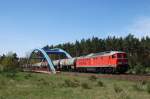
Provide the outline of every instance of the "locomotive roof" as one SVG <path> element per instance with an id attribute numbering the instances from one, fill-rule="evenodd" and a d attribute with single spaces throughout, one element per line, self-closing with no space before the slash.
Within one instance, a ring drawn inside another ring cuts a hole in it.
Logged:
<path id="1" fill-rule="evenodd" d="M 97 53 L 92 53 L 84 57 L 89 57 L 100 56 L 98 55 L 102 56 L 106 56 L 111 55 L 118 53 L 124 53 L 126 52 L 118 51 L 107 51 L 103 52 Z"/>

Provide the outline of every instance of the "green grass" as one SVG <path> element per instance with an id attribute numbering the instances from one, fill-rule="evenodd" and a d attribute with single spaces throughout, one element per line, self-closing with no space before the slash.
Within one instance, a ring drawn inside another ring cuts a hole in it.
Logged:
<path id="1" fill-rule="evenodd" d="M 32 73 L 19 72 L 17 73 L 0 73 L 0 99 L 150 99 L 149 86 L 150 85 L 144 84 L 143 84 L 139 86 L 139 82 L 133 82 L 121 80 L 109 79 L 103 79 L 92 77 L 88 77 L 72 76 L 68 76 L 63 74 L 51 75 L 44 74 Z M 141 88 L 143 89 L 139 91 L 139 90 L 135 88 Z"/>

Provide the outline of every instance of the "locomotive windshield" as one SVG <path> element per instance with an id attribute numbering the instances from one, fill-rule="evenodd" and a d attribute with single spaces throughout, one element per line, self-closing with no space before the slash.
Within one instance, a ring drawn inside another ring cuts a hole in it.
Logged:
<path id="1" fill-rule="evenodd" d="M 127 58 L 127 55 L 124 53 L 118 53 L 113 55 L 112 54 L 112 58 L 120 58 L 118 59 L 122 58 L 120 59 L 124 58 Z"/>
<path id="2" fill-rule="evenodd" d="M 127 58 L 127 55 L 124 53 L 118 53 L 117 56 L 117 58 Z"/>
<path id="3" fill-rule="evenodd" d="M 123 58 L 123 54 L 119 53 L 117 54 L 117 58 Z"/>
<path id="4" fill-rule="evenodd" d="M 116 58 L 116 57 L 115 53 L 113 56 L 112 54 L 112 58 Z"/>

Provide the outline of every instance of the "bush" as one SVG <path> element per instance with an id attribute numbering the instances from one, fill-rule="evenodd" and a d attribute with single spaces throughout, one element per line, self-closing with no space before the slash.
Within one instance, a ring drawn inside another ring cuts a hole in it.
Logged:
<path id="1" fill-rule="evenodd" d="M 0 59 L 0 65 L 1 63 L 0 68 L 1 72 L 4 71 L 8 71 L 13 70 L 19 67 L 19 62 L 18 61 L 17 54 L 10 52 L 5 56 L 4 54 Z"/>
<path id="2" fill-rule="evenodd" d="M 144 89 L 143 90 L 143 85 L 140 83 L 136 83 L 138 84 L 133 85 L 133 89 L 137 91 L 143 91 Z"/>
<path id="3" fill-rule="evenodd" d="M 4 96 L 0 96 L 0 99 L 6 99 L 6 97 Z"/>
<path id="4" fill-rule="evenodd" d="M 133 84 L 133 89 L 137 91 L 141 91 L 142 90 L 140 86 L 136 84 L 134 86 Z"/>
<path id="5" fill-rule="evenodd" d="M 123 91 L 123 89 L 115 84 L 114 85 L 114 91 L 117 93 L 119 93 Z"/>
<path id="6" fill-rule="evenodd" d="M 15 78 L 17 76 L 15 72 L 9 72 L 11 73 L 6 73 L 6 77 L 11 78 Z"/>
<path id="7" fill-rule="evenodd" d="M 135 75 L 136 74 L 145 74 L 146 72 L 146 71 L 145 67 L 140 64 L 137 64 L 134 68 Z"/>
<path id="8" fill-rule="evenodd" d="M 16 78 L 17 74 L 17 70 L 13 69 L 9 69 L 7 70 L 1 71 L 1 75 L 2 75 L 8 78 Z"/>
<path id="9" fill-rule="evenodd" d="M 46 87 L 50 85 L 49 81 L 48 81 L 45 79 L 41 78 L 36 80 L 38 81 L 37 84 L 40 88 L 42 84 L 42 87 L 44 85 Z"/>
<path id="10" fill-rule="evenodd" d="M 93 75 L 89 77 L 89 80 L 94 81 L 98 80 L 97 79 L 97 77 Z"/>
<path id="11" fill-rule="evenodd" d="M 88 83 L 85 83 L 85 82 L 81 84 L 82 88 L 87 89 L 91 89 L 91 88 Z"/>
<path id="12" fill-rule="evenodd" d="M 33 76 L 31 75 L 33 74 L 29 73 L 25 75 L 24 78 L 27 79 L 31 78 Z"/>
<path id="13" fill-rule="evenodd" d="M 80 83 L 78 80 L 74 79 L 72 80 L 68 79 L 64 81 L 64 86 L 69 87 L 77 87 L 81 84 Z"/>
<path id="14" fill-rule="evenodd" d="M 104 85 L 102 81 L 98 81 L 97 84 L 99 87 L 104 87 Z"/>
<path id="15" fill-rule="evenodd" d="M 146 89 L 149 94 L 150 94 L 150 81 L 147 85 L 147 89 Z"/>
<path id="16" fill-rule="evenodd" d="M 0 72 L 4 71 L 4 66 L 0 64 Z"/>
<path id="17" fill-rule="evenodd" d="M 141 81 L 141 85 L 146 85 L 147 83 L 147 81 L 143 80 Z"/>
<path id="18" fill-rule="evenodd" d="M 8 81 L 5 79 L 1 79 L 0 82 L 0 90 L 6 87 L 6 85 Z"/>

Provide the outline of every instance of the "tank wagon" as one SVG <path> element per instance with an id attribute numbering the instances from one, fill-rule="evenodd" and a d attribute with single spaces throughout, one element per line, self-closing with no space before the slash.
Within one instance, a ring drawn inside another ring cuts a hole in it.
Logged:
<path id="1" fill-rule="evenodd" d="M 127 54 L 125 52 L 117 51 L 106 51 L 108 52 L 95 53 L 95 54 L 93 53 L 86 56 L 78 57 L 67 59 L 54 60 L 53 63 L 55 67 L 56 70 L 65 71 L 69 71 L 86 72 L 94 72 L 111 73 L 125 73 L 128 69 L 128 61 Z M 41 62 L 41 66 L 49 65 L 45 62 L 43 62 L 42 64 Z M 42 65 L 43 63 L 45 65 Z"/>

